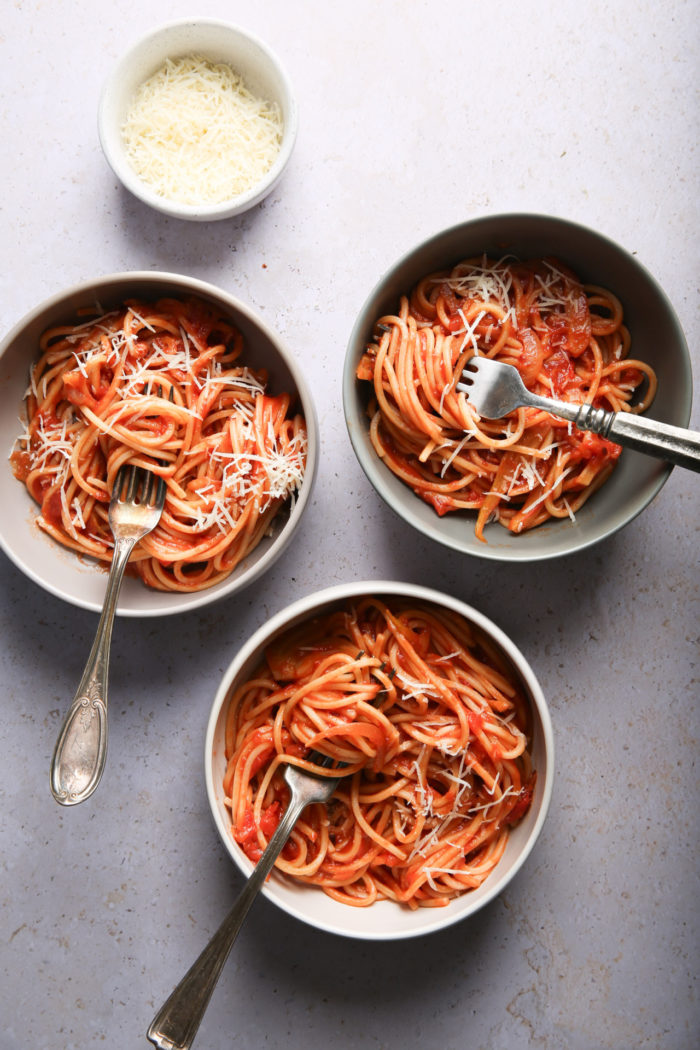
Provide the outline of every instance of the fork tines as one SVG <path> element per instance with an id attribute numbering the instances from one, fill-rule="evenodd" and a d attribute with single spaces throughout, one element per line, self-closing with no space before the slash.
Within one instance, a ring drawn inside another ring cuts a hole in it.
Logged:
<path id="1" fill-rule="evenodd" d="M 469 389 L 473 385 L 477 370 L 474 358 L 471 358 L 465 365 L 461 373 L 461 380 L 455 384 L 455 389 L 465 393 L 469 393 Z"/>
<path id="2" fill-rule="evenodd" d="M 138 502 L 143 504 L 160 506 L 164 503 L 166 492 L 166 485 L 164 479 L 150 470 L 131 464 L 124 464 L 120 468 L 116 476 L 112 494 L 114 498 L 131 503 Z"/>

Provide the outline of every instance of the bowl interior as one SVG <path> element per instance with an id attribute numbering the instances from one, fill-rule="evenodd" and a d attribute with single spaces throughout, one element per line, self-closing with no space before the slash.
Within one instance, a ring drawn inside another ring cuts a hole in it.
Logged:
<path id="1" fill-rule="evenodd" d="M 165 295 L 183 296 L 193 294 L 211 302 L 233 319 L 245 339 L 242 360 L 254 367 L 269 370 L 269 390 L 274 393 L 287 391 L 296 396 L 294 407 L 305 415 L 308 432 L 308 452 L 306 477 L 294 506 L 285 519 L 283 510 L 272 532 L 236 568 L 230 577 L 211 588 L 190 594 L 165 593 L 149 589 L 136 578 L 125 577 L 118 604 L 119 616 L 152 616 L 179 613 L 212 602 L 248 585 L 269 567 L 287 545 L 308 501 L 316 470 L 317 426 L 312 401 L 300 370 L 277 336 L 243 303 L 208 284 L 184 276 L 144 272 L 111 275 L 80 285 L 41 304 L 21 321 L 0 343 L 0 445 L 5 451 L 5 466 L 0 475 L 0 503 L 4 509 L 0 521 L 0 543 L 7 554 L 28 576 L 51 593 L 81 607 L 97 611 L 103 607 L 106 569 L 78 556 L 49 538 L 35 523 L 37 508 L 24 486 L 13 476 L 8 456 L 22 427 L 20 422 L 30 366 L 37 353 L 39 337 L 47 327 L 62 322 L 73 323 L 79 307 L 93 307 L 97 301 L 104 310 L 131 297 L 154 298 Z"/>
<path id="2" fill-rule="evenodd" d="M 106 158 L 117 175 L 130 191 L 152 206 L 169 213 L 191 218 L 221 217 L 251 208 L 276 184 L 289 157 L 296 136 L 297 120 L 296 103 L 287 74 L 272 51 L 258 38 L 237 27 L 221 21 L 186 19 L 165 25 L 147 34 L 122 56 L 105 82 L 100 101 L 98 121 L 101 142 Z M 172 203 L 159 196 L 137 176 L 126 157 L 121 136 L 121 129 L 134 96 L 141 84 L 158 70 L 167 58 L 175 59 L 196 53 L 213 62 L 226 62 L 241 75 L 250 92 L 279 105 L 283 121 L 283 141 L 275 162 L 261 183 L 235 198 L 235 208 L 231 202 L 201 206 Z"/>
<path id="3" fill-rule="evenodd" d="M 647 416 L 685 428 L 690 417 L 693 382 L 685 337 L 670 302 L 656 281 L 632 255 L 591 229 L 549 216 L 514 214 L 487 217 L 466 222 L 438 234 L 403 256 L 377 283 L 362 308 L 349 339 L 343 374 L 343 401 L 349 436 L 360 464 L 377 491 L 398 514 L 424 534 L 455 550 L 493 560 L 532 561 L 561 555 L 585 548 L 613 533 L 634 518 L 659 491 L 672 469 L 660 460 L 626 449 L 610 480 L 576 513 L 576 523 L 564 518 L 516 536 L 494 523 L 486 527 L 487 545 L 474 537 L 475 513 L 457 512 L 440 517 L 382 464 L 370 443 L 366 410 L 370 384 L 356 382 L 355 371 L 378 316 L 396 309 L 401 294 L 406 294 L 420 278 L 433 271 L 447 268 L 470 256 L 514 254 L 521 259 L 555 256 L 568 264 L 582 280 L 609 288 L 621 300 L 632 339 L 631 356 L 643 359 L 655 368 L 659 382 L 657 394 Z"/>
<path id="4" fill-rule="evenodd" d="M 254 670 L 266 647 L 284 631 L 309 618 L 327 612 L 352 597 L 369 593 L 387 597 L 407 597 L 457 611 L 499 648 L 530 701 L 533 718 L 531 750 L 537 778 L 533 802 L 523 821 L 512 831 L 503 858 L 491 876 L 478 889 L 460 897 L 441 908 L 419 908 L 415 912 L 391 902 L 379 902 L 368 908 L 352 908 L 332 900 L 317 888 L 296 884 L 273 871 L 262 892 L 288 914 L 328 932 L 365 940 L 388 940 L 408 938 L 439 930 L 474 913 L 500 893 L 526 860 L 541 830 L 550 801 L 553 777 L 554 747 L 549 713 L 541 688 L 523 655 L 506 635 L 480 612 L 445 594 L 426 588 L 398 582 L 362 582 L 338 586 L 313 594 L 277 614 L 244 645 L 227 670 L 216 695 L 208 725 L 205 748 L 205 771 L 209 800 L 218 832 L 231 857 L 247 877 L 253 866 L 230 834 L 230 817 L 224 803 L 223 780 L 226 764 L 224 738 L 227 704 L 231 690 Z"/>

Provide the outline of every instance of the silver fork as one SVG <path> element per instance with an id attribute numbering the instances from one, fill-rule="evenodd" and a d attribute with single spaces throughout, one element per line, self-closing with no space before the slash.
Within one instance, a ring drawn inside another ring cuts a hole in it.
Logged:
<path id="1" fill-rule="evenodd" d="M 517 369 L 513 366 L 481 356 L 476 356 L 471 359 L 462 373 L 462 381 L 456 384 L 456 389 L 467 394 L 468 400 L 483 417 L 497 419 L 522 406 L 539 408 L 573 423 L 581 430 L 594 432 L 612 441 L 698 472 L 700 468 L 700 433 L 669 425 L 626 412 L 618 413 L 594 407 L 589 404 L 579 405 L 537 395 L 527 390 Z"/>
<path id="2" fill-rule="evenodd" d="M 93 645 L 75 697 L 67 714 L 56 743 L 51 764 L 51 790 L 56 801 L 65 806 L 77 804 L 88 798 L 96 788 L 104 769 L 107 746 L 107 683 L 110 645 L 116 605 L 126 565 L 136 542 L 154 529 L 161 516 L 165 500 L 166 486 L 162 478 L 145 469 L 127 465 L 120 469 L 116 478 L 109 506 L 109 523 L 114 536 L 114 550 L 103 608 Z"/>
<path id="3" fill-rule="evenodd" d="M 289 804 L 268 845 L 225 919 L 208 944 L 155 1016 L 147 1032 L 148 1039 L 160 1050 L 188 1050 L 191 1046 L 224 965 L 250 908 L 303 810 L 311 803 L 328 801 L 341 777 L 321 777 L 289 765 L 285 769 L 284 776 L 291 793 Z M 331 760 L 313 751 L 309 758 L 317 764 L 328 766 Z"/>

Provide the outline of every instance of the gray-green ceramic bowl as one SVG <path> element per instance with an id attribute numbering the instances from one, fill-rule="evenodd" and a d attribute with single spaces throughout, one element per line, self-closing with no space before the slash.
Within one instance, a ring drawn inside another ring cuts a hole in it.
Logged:
<path id="1" fill-rule="evenodd" d="M 632 356 L 647 361 L 657 372 L 658 390 L 647 416 L 680 427 L 688 426 L 692 399 L 692 376 L 687 344 L 671 303 L 654 278 L 632 255 L 600 233 L 564 219 L 538 214 L 505 214 L 478 218 L 441 231 L 406 254 L 382 276 L 363 305 L 349 339 L 343 375 L 343 404 L 350 440 L 362 468 L 378 493 L 396 513 L 426 536 L 454 550 L 492 560 L 526 562 L 553 558 L 582 550 L 606 538 L 633 520 L 659 492 L 672 469 L 664 462 L 626 448 L 612 476 L 576 514 L 576 520 L 561 519 L 515 536 L 496 523 L 486 527 L 487 544 L 480 541 L 474 535 L 475 514 L 466 511 L 440 516 L 385 466 L 376 454 L 369 438 L 369 422 L 366 410 L 371 385 L 355 380 L 356 368 L 378 317 L 397 308 L 400 294 L 406 294 L 421 277 L 483 253 L 499 257 L 511 253 L 522 259 L 554 255 L 569 265 L 583 281 L 607 287 L 621 300 L 632 339 Z"/>

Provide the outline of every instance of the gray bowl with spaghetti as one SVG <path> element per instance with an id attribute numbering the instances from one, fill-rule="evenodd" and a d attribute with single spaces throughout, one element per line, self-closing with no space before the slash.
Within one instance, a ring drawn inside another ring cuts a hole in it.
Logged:
<path id="1" fill-rule="evenodd" d="M 669 477 L 670 465 L 578 431 L 546 414 L 522 409 L 497 422 L 481 419 L 455 387 L 465 363 L 475 353 L 516 364 L 530 390 L 572 401 L 589 401 L 616 411 L 643 411 L 656 420 L 685 427 L 691 414 L 692 380 L 687 344 L 672 306 L 657 282 L 633 256 L 601 234 L 564 219 L 537 214 L 507 214 L 479 218 L 442 231 L 404 255 L 377 283 L 360 311 L 348 343 L 343 376 L 344 413 L 352 446 L 367 477 L 388 505 L 420 532 L 456 551 L 494 560 L 531 561 L 556 557 L 589 547 L 622 528 L 646 507 Z"/>
<path id="2" fill-rule="evenodd" d="M 303 373 L 281 339 L 246 304 L 208 283 L 182 275 L 149 271 L 105 275 L 57 293 L 28 313 L 0 342 L 0 438 L 10 457 L 0 477 L 0 545 L 22 571 L 49 592 L 84 609 L 101 610 L 113 543 L 106 516 L 111 486 L 121 462 L 133 462 L 161 474 L 168 484 L 165 508 L 157 527 L 134 548 L 120 595 L 118 615 L 142 617 L 185 612 L 237 592 L 266 572 L 291 540 L 307 505 L 316 472 L 318 437 L 314 406 Z"/>
<path id="3" fill-rule="evenodd" d="M 544 695 L 528 662 L 512 640 L 477 610 L 437 590 L 391 581 L 361 581 L 332 587 L 305 597 L 273 616 L 242 646 L 225 673 L 214 700 L 206 733 L 205 770 L 208 796 L 217 829 L 231 857 L 248 876 L 286 807 L 284 764 L 307 765 L 310 747 L 347 765 L 330 803 L 305 810 L 262 893 L 286 912 L 324 931 L 365 940 L 403 939 L 434 932 L 474 914 L 501 893 L 526 862 L 543 827 L 552 792 L 554 751 L 551 723 Z"/>

